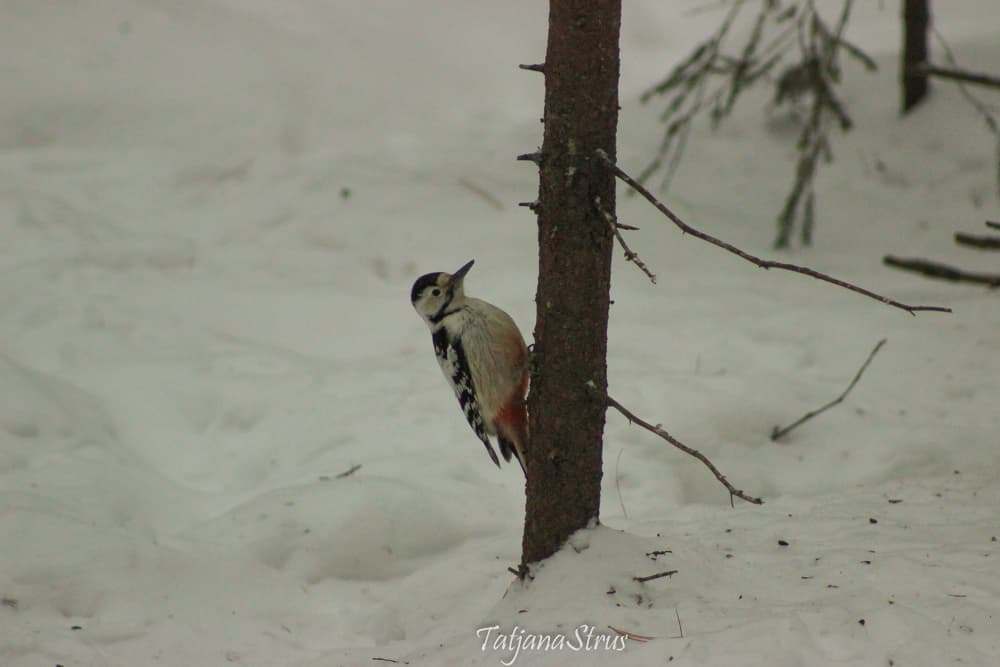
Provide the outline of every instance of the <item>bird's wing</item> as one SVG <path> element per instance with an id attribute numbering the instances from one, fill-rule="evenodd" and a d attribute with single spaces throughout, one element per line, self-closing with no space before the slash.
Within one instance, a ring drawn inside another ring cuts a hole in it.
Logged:
<path id="1" fill-rule="evenodd" d="M 435 351 L 443 372 L 451 385 L 470 426 L 483 443 L 492 461 L 500 468 L 499 459 L 489 439 L 487 429 L 481 413 L 466 355 L 460 341 L 456 340 L 449 345 L 443 329 L 433 336 Z"/>

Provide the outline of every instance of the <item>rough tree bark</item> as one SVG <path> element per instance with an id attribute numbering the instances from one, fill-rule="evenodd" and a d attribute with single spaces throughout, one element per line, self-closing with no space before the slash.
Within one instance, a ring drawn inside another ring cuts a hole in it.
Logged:
<path id="1" fill-rule="evenodd" d="M 901 68 L 902 88 L 902 112 L 905 114 L 915 107 L 928 93 L 928 77 L 926 73 L 919 71 L 919 67 L 927 63 L 928 55 L 928 41 L 930 22 L 930 0 L 904 0 L 903 13 L 903 39 L 904 43 Z"/>
<path id="2" fill-rule="evenodd" d="M 615 156 L 618 104 L 620 0 L 551 0 L 546 60 L 541 69 L 545 77 L 544 139 L 538 161 L 540 169 L 539 197 L 534 210 L 538 213 L 539 263 L 533 375 L 529 403 L 531 443 L 527 456 L 527 495 L 521 571 L 556 552 L 573 532 L 586 526 L 599 515 L 603 435 L 606 407 L 588 388 L 588 382 L 602 392 L 606 390 L 606 359 L 613 235 L 596 202 L 613 214 L 615 202 L 614 175 L 594 156 L 597 148 Z"/>

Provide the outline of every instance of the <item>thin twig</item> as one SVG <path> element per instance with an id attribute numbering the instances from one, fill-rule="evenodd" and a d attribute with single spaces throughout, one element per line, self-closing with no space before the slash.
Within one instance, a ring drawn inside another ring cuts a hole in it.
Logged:
<path id="1" fill-rule="evenodd" d="M 679 631 L 679 638 L 684 638 L 684 634 L 682 625 L 679 613 L 678 607 L 675 607 L 675 615 L 677 620 Z"/>
<path id="2" fill-rule="evenodd" d="M 625 630 L 620 629 L 614 626 L 608 625 L 607 627 L 619 635 L 628 639 L 642 643 L 655 639 L 655 637 L 642 635 Z"/>
<path id="3" fill-rule="evenodd" d="M 836 399 L 813 411 L 808 412 L 802 417 L 790 425 L 782 428 L 775 426 L 771 435 L 771 440 L 775 441 L 787 434 L 792 430 L 810 419 L 835 406 L 841 403 L 859 381 L 862 375 L 878 352 L 888 340 L 882 339 L 877 343 L 848 386 Z"/>
<path id="4" fill-rule="evenodd" d="M 994 236 L 983 236 L 968 234 L 960 232 L 955 232 L 954 239 L 957 245 L 963 245 L 985 250 L 1000 250 L 1000 237 Z"/>
<path id="5" fill-rule="evenodd" d="M 348 477 L 356 472 L 361 469 L 362 466 L 359 464 L 355 464 L 345 471 L 340 473 L 334 477 L 338 479 L 342 479 Z"/>
<path id="6" fill-rule="evenodd" d="M 457 181 L 459 185 L 483 200 L 496 210 L 501 211 L 504 209 L 504 205 L 497 197 L 481 186 L 464 177 L 460 177 Z"/>
<path id="7" fill-rule="evenodd" d="M 996 183 L 998 195 L 1000 193 L 1000 124 L 994 116 L 990 107 L 971 92 L 960 80 L 956 84 L 960 92 L 966 100 L 982 117 L 985 124 L 996 140 Z M 932 25 L 932 32 L 942 47 L 945 58 L 952 67 L 958 69 L 957 57 L 942 33 Z"/>
<path id="8" fill-rule="evenodd" d="M 599 197 L 595 197 L 594 202 L 598 211 L 608 224 L 622 248 L 624 252 L 625 259 L 635 264 L 651 281 L 654 285 L 656 282 L 656 277 L 639 257 L 637 253 L 633 252 L 627 244 L 621 232 L 615 216 L 604 208 Z"/>
<path id="9" fill-rule="evenodd" d="M 787 263 L 761 259 L 734 246 L 688 225 L 662 203 L 644 187 L 615 164 L 601 148 L 595 151 L 599 159 L 619 178 L 637 191 L 684 232 L 734 254 L 764 269 L 774 268 L 803 274 L 844 288 L 866 296 L 887 305 L 901 309 L 913 315 L 918 311 L 952 312 L 950 308 L 935 306 L 911 306 L 886 297 L 866 289 L 809 268 Z"/>
<path id="10" fill-rule="evenodd" d="M 665 128 L 654 158 L 643 170 L 639 180 L 644 181 L 656 171 L 665 168 L 661 188 L 668 187 L 684 153 L 693 120 L 708 110 L 714 127 L 731 111 L 736 97 L 754 81 L 765 75 L 777 63 L 775 59 L 758 58 L 757 53 L 762 37 L 763 22 L 775 11 L 769 3 L 759 13 L 755 29 L 751 35 L 739 59 L 723 53 L 723 44 L 746 0 L 722 1 L 721 6 L 728 6 L 724 18 L 711 36 L 700 43 L 658 83 L 641 94 L 640 99 L 643 103 L 660 96 L 667 98 L 666 108 L 660 117 Z M 710 85 L 718 80 L 719 85 Z"/>
<path id="11" fill-rule="evenodd" d="M 759 505 L 763 504 L 763 500 L 748 495 L 741 490 L 735 488 L 715 466 L 710 460 L 698 451 L 682 443 L 668 433 L 659 425 L 653 425 L 641 419 L 610 396 L 605 394 L 603 397 L 609 407 L 613 407 L 631 422 L 638 425 L 665 440 L 676 448 L 701 461 L 729 491 L 731 496 L 738 497 L 748 502 Z"/>
<path id="12" fill-rule="evenodd" d="M 956 282 L 968 282 L 986 285 L 990 287 L 1000 287 L 1000 274 L 988 274 L 974 273 L 932 261 L 916 258 L 898 258 L 887 254 L 883 259 L 883 263 L 889 266 L 921 274 L 928 277 Z"/>
<path id="13" fill-rule="evenodd" d="M 687 17 L 694 17 L 703 14 L 721 10 L 731 3 L 727 0 L 718 0 L 717 2 L 705 3 L 705 5 L 693 7 L 684 11 L 682 16 Z M 742 4 L 743 0 L 739 0 L 738 4 Z"/>
<path id="14" fill-rule="evenodd" d="M 661 578 L 671 576 L 677 573 L 679 571 L 675 569 L 657 573 L 652 575 L 638 577 L 634 575 L 633 580 L 640 583 L 643 583 Z"/>
<path id="15" fill-rule="evenodd" d="M 985 225 L 990 228 L 999 229 L 1000 229 L 1000 222 L 990 221 L 985 221 Z"/>
<path id="16" fill-rule="evenodd" d="M 828 112 L 836 117 L 841 129 L 846 132 L 853 127 L 853 122 L 836 92 L 841 78 L 839 59 L 841 46 L 854 57 L 862 60 L 866 67 L 874 63 L 852 50 L 842 36 L 853 6 L 853 0 L 844 0 L 837 24 L 832 30 L 820 17 L 812 0 L 803 3 L 806 10 L 799 15 L 797 34 L 801 59 L 799 63 L 785 70 L 778 82 L 775 104 L 780 104 L 784 96 L 793 100 L 806 93 L 811 101 L 807 120 L 803 125 L 797 144 L 798 154 L 793 183 L 776 221 L 778 230 L 773 244 L 775 248 L 787 248 L 790 244 L 796 221 L 800 219 L 799 232 L 802 245 L 811 246 L 815 219 L 816 195 L 815 184 L 821 160 L 829 162 L 832 158 Z"/>

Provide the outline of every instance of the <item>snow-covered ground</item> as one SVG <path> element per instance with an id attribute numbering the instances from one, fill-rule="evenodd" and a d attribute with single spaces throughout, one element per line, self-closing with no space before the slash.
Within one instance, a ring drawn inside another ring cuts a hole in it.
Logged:
<path id="1" fill-rule="evenodd" d="M 848 68 L 846 96 L 858 128 L 835 141 L 836 161 L 819 176 L 817 245 L 790 258 L 909 302 L 951 306 L 955 313 L 912 316 L 801 276 L 763 271 L 677 232 L 641 199 L 621 197 L 620 218 L 642 228 L 628 239 L 661 279 L 656 286 L 616 257 L 609 364 L 612 395 L 712 458 L 736 485 L 766 498 L 765 506 L 736 505 L 702 465 L 609 414 L 601 528 L 580 535 L 523 587 L 506 569 L 519 561 L 524 485 L 516 465 L 495 470 L 469 430 L 436 368 L 426 330 L 407 300 L 413 278 L 477 259 L 466 288 L 505 307 L 530 333 L 536 272 L 534 219 L 518 202 L 535 198 L 536 170 L 513 159 L 541 142 L 542 78 L 515 66 L 544 60 L 544 2 L 325 3 L 320 0 L 6 0 L 0 6 L 0 664 L 4 667 L 188 665 L 536 665 L 990 665 L 1000 661 L 1000 310 L 995 291 L 925 280 L 881 267 L 883 253 L 931 257 L 981 270 L 1000 270 L 997 257 L 955 247 L 950 237 L 999 216 L 992 138 L 955 89 L 939 82 L 927 106 L 905 121 L 896 116 L 897 2 L 860 3 L 849 33 L 883 65 L 876 76 Z M 770 110 L 763 90 L 715 135 L 699 128 L 667 200 L 690 223 L 765 255 L 791 174 L 794 136 Z M 656 108 L 639 106 L 636 96 L 717 22 L 718 12 L 688 13 L 705 2 L 629 2 L 624 21 L 620 162 L 638 172 L 657 140 Z M 935 2 L 938 26 L 970 68 L 1000 71 L 994 0 Z M 845 403 L 775 444 L 769 430 L 835 397 L 881 337 L 889 341 Z M 668 570 L 677 574 L 641 583 L 632 579 Z"/>

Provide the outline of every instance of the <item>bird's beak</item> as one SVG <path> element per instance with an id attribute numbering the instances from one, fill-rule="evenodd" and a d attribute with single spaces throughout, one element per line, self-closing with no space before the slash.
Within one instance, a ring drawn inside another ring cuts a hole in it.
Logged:
<path id="1" fill-rule="evenodd" d="M 468 271 L 470 270 L 473 265 L 475 260 L 470 260 L 453 274 L 451 278 L 452 285 L 460 285 Z"/>

